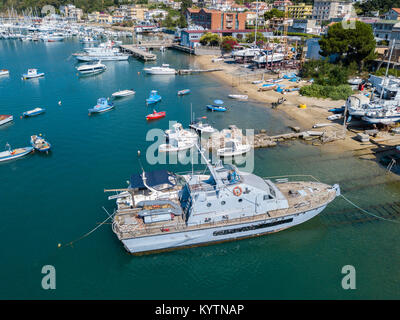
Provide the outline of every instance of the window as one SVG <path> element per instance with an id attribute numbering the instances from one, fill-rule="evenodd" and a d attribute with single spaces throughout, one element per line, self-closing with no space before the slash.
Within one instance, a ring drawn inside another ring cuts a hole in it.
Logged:
<path id="1" fill-rule="evenodd" d="M 221 201 L 221 205 L 225 205 L 227 203 L 225 201 Z"/>
<path id="2" fill-rule="evenodd" d="M 238 202 L 242 202 L 244 200 L 240 198 L 239 200 L 238 198 Z"/>
<path id="3" fill-rule="evenodd" d="M 211 207 L 211 203 L 207 203 L 207 207 Z"/>

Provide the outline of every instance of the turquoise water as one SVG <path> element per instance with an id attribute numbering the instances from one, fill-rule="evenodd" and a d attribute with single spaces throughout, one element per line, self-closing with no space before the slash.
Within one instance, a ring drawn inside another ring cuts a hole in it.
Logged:
<path id="1" fill-rule="evenodd" d="M 177 120 L 187 127 L 190 117 L 190 104 L 197 116 L 207 115 L 209 122 L 219 129 L 235 123 L 240 128 L 267 129 L 271 134 L 288 131 L 280 115 L 253 102 L 228 102 L 233 106 L 227 114 L 206 113 L 204 105 L 217 98 L 225 99 L 231 88 L 215 81 L 212 75 L 153 77 L 142 74 L 144 63 L 131 58 L 128 62 L 108 62 L 107 71 L 100 75 L 82 78 L 77 76 L 72 53 L 80 50 L 81 45 L 73 40 L 62 43 L 25 43 L 14 41 L 0 41 L 0 68 L 10 69 L 10 77 L 0 78 L 0 114 L 14 114 L 15 120 L 12 125 L 0 129 L 0 148 L 8 142 L 14 147 L 28 146 L 30 135 L 43 133 L 55 148 L 49 155 L 34 154 L 12 162 L 0 164 L 0 210 L 2 222 L 0 226 L 0 298 L 35 299 L 193 299 L 198 298 L 221 299 L 323 299 L 400 298 L 399 286 L 400 246 L 398 239 L 400 224 L 383 221 L 365 221 L 366 216 L 358 212 L 341 199 L 336 199 L 322 214 L 308 222 L 280 233 L 242 241 L 139 257 L 128 255 L 107 224 L 70 247 L 57 248 L 58 243 L 65 244 L 80 237 L 107 217 L 101 206 L 112 212 L 115 202 L 108 201 L 103 189 L 125 187 L 128 177 L 139 170 L 137 150 L 144 152 L 151 143 L 145 141 L 147 130 L 154 128 L 167 129 L 169 120 Z M 399 201 L 400 185 L 397 175 L 385 175 L 385 170 L 373 161 L 357 159 L 350 153 L 339 154 L 324 152 L 319 148 L 298 142 L 289 142 L 273 148 L 255 151 L 255 173 L 264 176 L 295 174 L 311 174 L 328 183 L 339 182 L 345 195 L 364 208 Z M 130 88 L 136 91 L 135 96 L 116 101 L 116 110 L 89 118 L 87 110 L 96 103 L 97 98 L 110 95 L 117 90 Z M 147 124 L 144 116 L 152 111 L 145 107 L 144 100 L 152 89 L 158 90 L 163 99 L 157 110 L 167 110 L 167 118 Z M 171 51 L 162 54 L 158 53 L 158 63 L 169 63 L 176 68 L 188 68 L 196 64 L 191 56 Z M 57 289 L 48 291 L 41 289 L 42 265 L 54 265 L 57 273 Z M 341 289 L 341 270 L 344 265 L 353 265 L 357 272 L 357 290 Z M 43 79 L 27 81 L 20 80 L 21 74 L 33 66 L 46 73 Z M 19 119 L 22 112 L 41 106 L 46 108 L 46 113 L 35 118 Z M 145 169 L 166 168 L 181 171 L 188 168 L 181 166 L 149 166 L 142 157 Z M 176 91 L 189 87 L 193 94 L 177 98 Z"/>

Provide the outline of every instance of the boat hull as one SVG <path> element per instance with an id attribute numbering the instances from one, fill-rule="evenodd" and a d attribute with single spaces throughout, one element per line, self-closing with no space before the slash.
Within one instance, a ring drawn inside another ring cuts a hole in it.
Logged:
<path id="1" fill-rule="evenodd" d="M 2 119 L 1 118 L 0 116 L 0 126 L 3 125 L 7 124 L 8 123 L 13 121 L 13 116 L 10 116 L 6 117 Z"/>
<path id="2" fill-rule="evenodd" d="M 133 254 L 143 254 L 156 253 L 162 251 L 166 251 L 196 246 L 209 245 L 221 242 L 238 240 L 246 238 L 264 235 L 280 231 L 302 223 L 314 217 L 324 210 L 327 204 L 317 208 L 297 214 L 279 218 L 273 218 L 266 220 L 261 220 L 227 226 L 213 227 L 195 230 L 176 232 L 170 233 L 165 231 L 165 234 L 140 237 L 121 240 L 126 250 Z"/>
<path id="3" fill-rule="evenodd" d="M 37 78 L 45 76 L 44 75 L 44 73 L 40 73 L 36 75 L 30 75 L 24 74 L 23 73 L 22 78 L 25 80 Z"/>
<path id="4" fill-rule="evenodd" d="M 33 148 L 31 147 L 24 147 L 26 148 L 21 148 L 13 150 L 12 152 L 17 152 L 13 154 L 8 151 L 0 152 L 0 162 L 2 162 L 16 159 L 24 156 L 28 154 L 33 151 Z"/>
<path id="5" fill-rule="evenodd" d="M 102 113 L 110 110 L 114 108 L 114 105 L 111 106 L 103 108 L 96 108 L 88 109 L 89 113 L 89 114 Z"/>

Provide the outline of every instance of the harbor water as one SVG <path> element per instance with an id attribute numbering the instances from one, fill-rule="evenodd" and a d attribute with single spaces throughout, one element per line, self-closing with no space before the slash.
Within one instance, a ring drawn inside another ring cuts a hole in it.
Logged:
<path id="1" fill-rule="evenodd" d="M 81 50 L 82 45 L 74 40 L 52 43 L 3 40 L 0 44 L 0 68 L 10 69 L 10 76 L 0 77 L 0 114 L 13 114 L 13 124 L 0 127 L 0 148 L 8 143 L 14 148 L 28 146 L 31 134 L 42 134 L 52 145 L 53 150 L 48 155 L 35 153 L 18 160 L 0 163 L 0 251 L 2 259 L 0 266 L 0 299 L 367 299 L 400 298 L 400 245 L 398 238 L 400 227 L 400 184 L 398 175 L 389 174 L 375 161 L 361 159 L 350 153 L 327 152 L 319 147 L 296 141 L 284 142 L 273 148 L 254 150 L 254 173 L 261 176 L 309 174 L 327 183 L 339 183 L 343 194 L 361 207 L 393 221 L 377 219 L 357 210 L 339 197 L 318 216 L 303 224 L 275 234 L 233 242 L 137 257 L 128 254 L 112 231 L 109 223 L 71 245 L 66 245 L 90 231 L 108 217 L 102 206 L 111 214 L 116 202 L 108 201 L 103 189 L 124 188 L 130 175 L 139 171 L 138 150 L 145 170 L 164 169 L 178 171 L 189 170 L 189 165 L 148 165 L 144 152 L 154 142 L 145 140 L 149 129 L 167 129 L 170 120 L 181 122 L 185 128 L 190 122 L 191 108 L 197 117 L 206 116 L 208 122 L 219 130 L 233 124 L 243 129 L 266 129 L 270 135 L 289 131 L 280 113 L 253 101 L 244 102 L 229 100 L 227 95 L 236 92 L 229 86 L 217 82 L 211 74 L 180 76 L 150 76 L 141 71 L 144 67 L 168 63 L 175 69 L 197 68 L 195 57 L 168 49 L 165 53 L 156 52 L 158 62 L 144 63 L 132 58 L 124 62 L 104 62 L 108 69 L 102 74 L 84 77 L 77 75 L 75 58 L 71 54 Z M 87 116 L 99 97 L 111 97 L 113 91 L 135 89 L 136 95 L 114 101 L 116 108 L 104 114 Z M 153 107 L 146 107 L 145 100 L 153 89 L 158 91 L 163 100 L 154 108 L 168 113 L 164 119 L 148 123 L 144 117 L 153 111 Z M 53 265 L 56 270 L 56 290 L 44 290 L 41 285 L 44 265 Z M 342 289 L 342 267 L 352 264 L 356 271 L 356 290 Z M 208 113 L 204 105 L 221 98 L 231 108 L 225 113 Z M 30 67 L 46 73 L 44 78 L 24 81 L 20 77 Z M 46 108 L 46 113 L 32 118 L 20 118 L 21 114 L 37 107 Z M 191 88 L 191 95 L 179 97 L 176 91 Z"/>

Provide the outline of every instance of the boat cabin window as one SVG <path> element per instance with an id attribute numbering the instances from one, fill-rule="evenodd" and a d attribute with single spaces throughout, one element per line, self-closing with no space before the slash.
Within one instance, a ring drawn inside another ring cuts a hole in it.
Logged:
<path id="1" fill-rule="evenodd" d="M 225 205 L 227 203 L 225 201 L 221 201 L 221 205 Z"/>
<path id="2" fill-rule="evenodd" d="M 239 200 L 238 198 L 238 202 L 242 202 L 244 200 L 240 198 Z"/>
<path id="3" fill-rule="evenodd" d="M 207 207 L 211 207 L 212 204 L 211 203 L 207 203 Z"/>
<path id="4" fill-rule="evenodd" d="M 264 195 L 263 198 L 264 201 L 273 199 L 275 198 L 271 196 L 273 195 L 267 194 L 269 195 Z"/>

